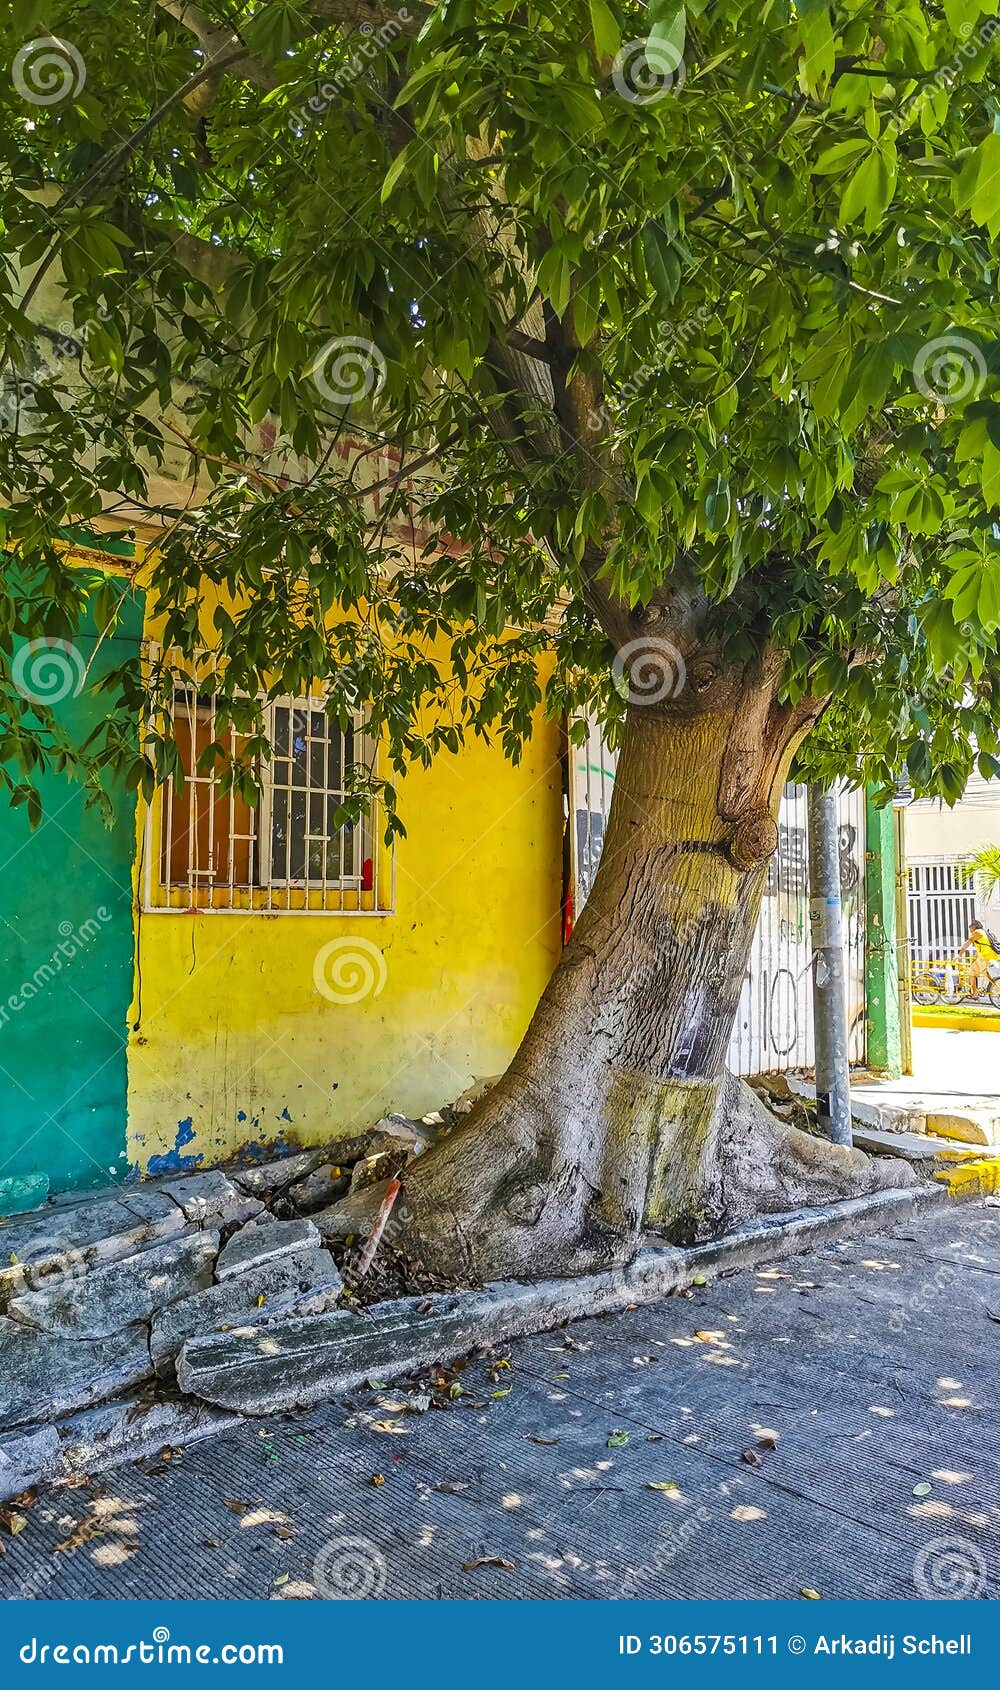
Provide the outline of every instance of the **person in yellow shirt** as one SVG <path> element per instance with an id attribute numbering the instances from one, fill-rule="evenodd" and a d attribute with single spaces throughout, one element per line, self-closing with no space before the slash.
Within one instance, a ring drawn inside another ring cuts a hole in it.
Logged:
<path id="1" fill-rule="evenodd" d="M 971 982 L 971 998 L 976 1001 L 980 994 L 980 984 L 987 993 L 991 982 L 989 964 L 1000 961 L 1000 949 L 993 935 L 976 919 L 970 923 L 969 933 L 958 951 L 959 958 L 968 952 Z"/>

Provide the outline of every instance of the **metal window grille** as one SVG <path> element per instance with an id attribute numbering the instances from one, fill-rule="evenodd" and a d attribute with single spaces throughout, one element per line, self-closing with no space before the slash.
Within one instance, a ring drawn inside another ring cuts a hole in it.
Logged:
<path id="1" fill-rule="evenodd" d="M 961 859 L 944 857 L 908 864 L 908 923 L 911 960 L 915 962 L 942 962 L 951 959 L 968 934 L 970 924 L 976 915 L 976 890 L 972 880 L 963 876 Z"/>
<path id="2" fill-rule="evenodd" d="M 210 678 L 174 690 L 174 729 L 186 781 L 178 792 L 171 781 L 159 790 L 146 815 L 144 905 L 148 911 L 199 910 L 207 912 L 387 914 L 394 908 L 394 853 L 383 846 L 377 804 L 373 801 L 357 825 L 337 826 L 334 816 L 345 798 L 349 770 L 356 761 L 372 766 L 375 750 L 356 720 L 344 731 L 327 716 L 322 697 L 281 698 L 263 703 L 265 730 L 273 756 L 258 769 L 263 791 L 256 807 L 225 786 L 218 767 L 199 768 L 199 760 L 209 747 L 220 742 L 230 756 L 242 750 L 236 729 L 221 726 Z"/>

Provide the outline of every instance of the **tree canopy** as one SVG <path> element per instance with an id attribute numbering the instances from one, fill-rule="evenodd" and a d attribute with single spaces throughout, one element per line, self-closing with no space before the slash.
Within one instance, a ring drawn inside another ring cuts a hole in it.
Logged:
<path id="1" fill-rule="evenodd" d="M 359 700 L 397 770 L 479 731 L 516 757 L 540 698 L 539 655 L 551 650 L 548 708 L 596 710 L 612 731 L 631 695 L 680 684 L 684 639 L 673 677 L 644 673 L 644 629 L 681 627 L 678 605 L 704 604 L 703 635 L 722 663 L 782 653 L 784 696 L 832 700 L 799 756 L 803 770 L 959 797 L 970 768 L 1000 773 L 1000 525 L 1000 343 L 996 323 L 1000 161 L 995 0 L 691 0 L 451 0 L 393 8 L 385 0 L 14 0 L 3 26 L 0 319 L 4 376 L 0 477 L 10 563 L 0 591 L 0 766 L 15 801 L 29 802 L 37 770 L 66 760 L 96 783 L 110 770 L 148 789 L 177 765 L 159 689 L 130 661 L 109 676 L 109 717 L 83 753 L 63 740 L 56 715 L 18 689 L 13 639 L 73 641 L 87 607 L 101 629 L 114 621 L 117 591 L 99 572 L 69 566 L 65 543 L 147 516 L 162 529 L 142 574 L 168 646 L 194 654 L 206 584 L 224 589 L 213 632 L 223 690 L 256 749 L 249 695 L 321 683 L 342 714 Z M 358 467 L 387 445 L 395 452 L 375 522 Z M 165 497 L 160 467 L 182 440 L 191 480 Z M 54 283 L 64 304 L 55 325 L 40 309 Z"/>

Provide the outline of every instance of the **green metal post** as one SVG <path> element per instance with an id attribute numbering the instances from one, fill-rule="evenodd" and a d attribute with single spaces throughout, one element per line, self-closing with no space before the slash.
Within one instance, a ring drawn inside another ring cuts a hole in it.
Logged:
<path id="1" fill-rule="evenodd" d="M 900 1009 L 897 952 L 896 867 L 896 833 L 893 807 L 876 808 L 869 793 L 866 798 L 866 979 L 867 1062 L 869 1067 L 898 1079 L 902 1072 Z"/>

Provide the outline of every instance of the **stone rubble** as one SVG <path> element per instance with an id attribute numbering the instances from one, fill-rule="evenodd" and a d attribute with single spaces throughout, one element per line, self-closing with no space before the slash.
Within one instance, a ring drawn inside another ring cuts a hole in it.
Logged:
<path id="1" fill-rule="evenodd" d="M 268 1261 L 162 1309 L 152 1320 L 150 1350 L 157 1375 L 169 1377 L 181 1346 L 190 1336 L 260 1326 L 282 1314 L 303 1314 L 334 1306 L 342 1291 L 343 1282 L 331 1255 L 323 1248 L 311 1247 Z"/>
<path id="2" fill-rule="evenodd" d="M 308 1213 L 328 1205 L 349 1188 L 352 1168 L 371 1147 L 404 1161 L 432 1137 L 424 1125 L 389 1116 L 352 1140 L 226 1169 L 210 1169 L 48 1200 L 40 1209 L 0 1219 L 0 1504 L 44 1479 L 64 1479 L 209 1434 L 233 1419 L 204 1401 L 176 1395 L 175 1360 L 186 1341 L 329 1313 L 338 1306 L 344 1287 L 338 1267 Z"/>

